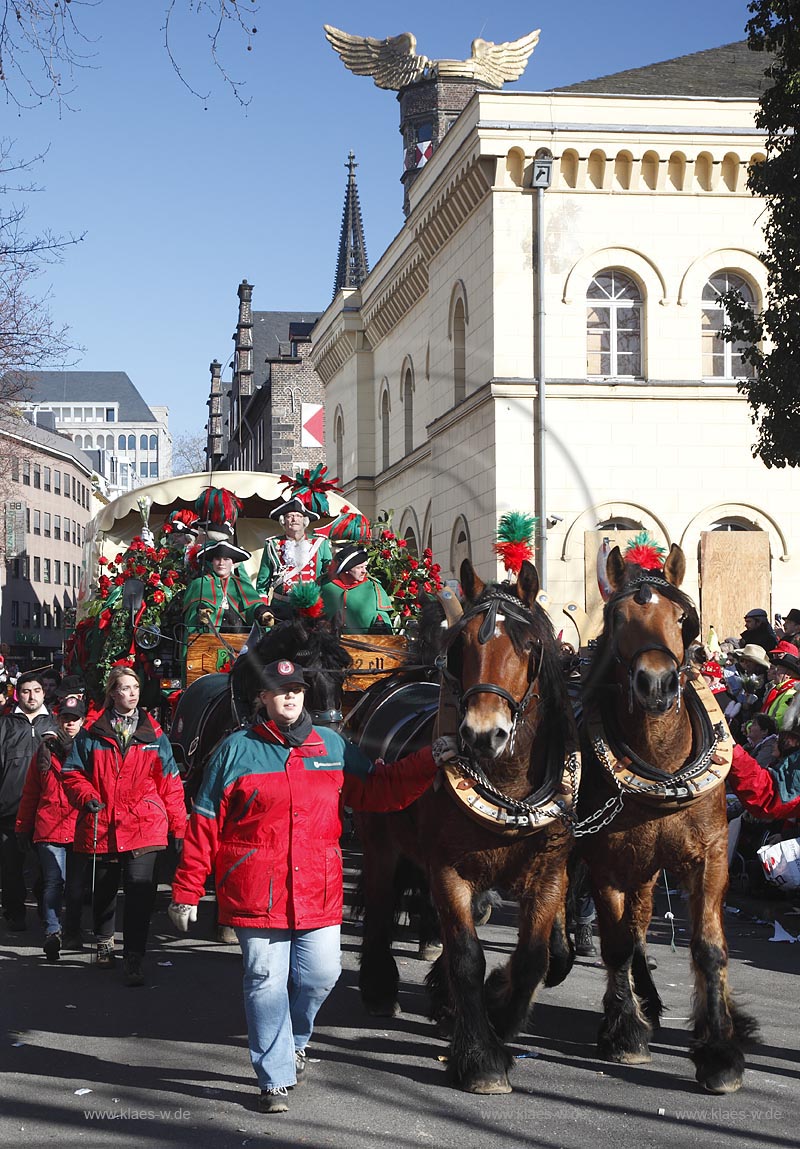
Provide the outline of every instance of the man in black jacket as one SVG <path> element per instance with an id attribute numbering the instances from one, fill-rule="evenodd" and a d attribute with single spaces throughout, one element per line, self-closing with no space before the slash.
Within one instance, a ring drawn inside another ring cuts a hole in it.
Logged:
<path id="1" fill-rule="evenodd" d="M 12 713 L 0 718 L 0 883 L 2 887 L 2 912 L 10 929 L 20 933 L 26 928 L 24 860 L 25 856 L 18 846 L 15 835 L 15 822 L 28 767 L 41 742 L 43 734 L 48 731 L 58 732 L 57 724 L 44 704 L 44 685 L 39 674 L 33 671 L 20 677 L 17 683 L 17 703 Z"/>

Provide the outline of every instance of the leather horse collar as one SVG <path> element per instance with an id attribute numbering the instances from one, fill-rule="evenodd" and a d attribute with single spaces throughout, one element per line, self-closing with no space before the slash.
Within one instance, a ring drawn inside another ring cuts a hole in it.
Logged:
<path id="1" fill-rule="evenodd" d="M 580 778 L 580 755 L 575 747 L 566 752 L 564 763 L 549 765 L 545 780 L 539 790 L 524 799 L 511 798 L 495 787 L 475 760 L 465 754 L 445 765 L 443 771 L 444 782 L 450 794 L 472 818 L 494 832 L 506 836 L 526 836 L 557 820 L 571 822 Z M 507 750 L 512 754 L 518 725 L 536 692 L 536 687 L 544 656 L 544 644 L 537 639 L 530 661 L 528 690 L 519 702 L 504 688 L 492 683 L 477 683 L 463 692 L 460 682 L 447 666 L 447 651 L 463 630 L 466 623 L 481 613 L 485 615 L 478 632 L 478 641 L 484 645 L 494 636 L 498 622 L 508 615 L 524 625 L 532 625 L 535 617 L 532 611 L 513 594 L 494 586 L 482 595 L 449 630 L 446 650 L 436 663 L 442 678 L 442 694 L 447 689 L 457 703 L 460 717 L 465 716 L 467 700 L 481 693 L 493 693 L 502 698 L 510 708 L 513 722 Z"/>
<path id="2" fill-rule="evenodd" d="M 693 729 L 696 750 L 694 756 L 675 773 L 665 772 L 641 759 L 619 736 L 611 739 L 596 708 L 586 715 L 587 728 L 592 748 L 605 771 L 621 793 L 643 802 L 665 808 L 677 808 L 707 794 L 724 781 L 730 769 L 733 752 L 733 741 L 715 697 L 701 677 L 686 686 L 685 697 Z"/>

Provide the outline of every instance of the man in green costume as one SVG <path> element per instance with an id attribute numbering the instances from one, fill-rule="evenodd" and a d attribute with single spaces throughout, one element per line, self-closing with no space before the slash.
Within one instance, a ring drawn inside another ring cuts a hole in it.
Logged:
<path id="1" fill-rule="evenodd" d="M 330 619 L 339 619 L 343 633 L 352 634 L 383 633 L 391 631 L 392 602 L 384 588 L 367 573 L 368 552 L 356 544 L 351 544 L 340 551 L 337 557 L 335 573 L 331 579 L 322 585 L 322 596 L 325 616 Z"/>
<path id="2" fill-rule="evenodd" d="M 185 593 L 183 602 L 184 622 L 187 634 L 212 627 L 221 632 L 235 632 L 249 629 L 254 621 L 261 622 L 270 614 L 269 607 L 258 595 L 246 571 L 234 570 L 234 566 L 250 558 L 250 553 L 228 540 L 218 540 L 209 543 L 200 550 L 197 557 L 199 562 L 211 568 L 190 583 Z"/>

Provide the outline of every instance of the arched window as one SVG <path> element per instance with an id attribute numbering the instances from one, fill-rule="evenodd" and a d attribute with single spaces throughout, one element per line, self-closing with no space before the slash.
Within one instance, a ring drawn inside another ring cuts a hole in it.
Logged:
<path id="1" fill-rule="evenodd" d="M 641 334 L 642 301 L 639 287 L 631 277 L 616 269 L 606 269 L 595 274 L 587 293 L 587 375 L 603 377 L 637 377 L 642 375 Z"/>
<path id="2" fill-rule="evenodd" d="M 451 536 L 450 553 L 450 567 L 456 577 L 460 577 L 461 564 L 465 558 L 471 559 L 471 545 L 468 525 L 463 516 L 459 516 L 454 525 Z"/>
<path id="3" fill-rule="evenodd" d="M 740 517 L 733 517 L 723 518 L 717 521 L 711 526 L 711 530 L 715 532 L 742 532 L 759 530 L 760 528 L 752 522 Z"/>
<path id="4" fill-rule="evenodd" d="M 117 445 L 119 450 L 123 452 L 126 448 L 126 438 L 123 434 L 118 436 Z"/>
<path id="5" fill-rule="evenodd" d="M 407 545 L 406 549 L 409 554 L 417 558 L 419 554 L 418 543 L 413 528 L 409 527 L 406 531 L 404 537 Z"/>
<path id="6" fill-rule="evenodd" d="M 343 440 L 344 434 L 343 417 L 339 413 L 336 418 L 334 430 L 334 437 L 336 457 L 336 476 L 341 484 L 343 480 L 343 472 L 344 468 L 343 461 Z"/>
<path id="7" fill-rule="evenodd" d="M 149 447 L 150 451 L 157 451 L 158 445 L 158 439 L 156 435 L 151 435 L 149 438 Z"/>
<path id="8" fill-rule="evenodd" d="M 466 398 L 466 334 L 465 313 L 463 300 L 459 298 L 455 304 L 453 314 L 453 369 L 454 391 L 454 404 L 458 404 Z"/>
<path id="9" fill-rule="evenodd" d="M 596 529 L 600 531 L 608 531 L 612 532 L 627 531 L 640 531 L 644 529 L 643 523 L 631 518 L 617 516 L 598 523 Z"/>
<path id="10" fill-rule="evenodd" d="M 75 435 L 73 438 L 75 445 L 79 448 L 83 449 L 83 436 L 79 435 Z"/>
<path id="11" fill-rule="evenodd" d="M 754 376 L 754 366 L 742 359 L 743 344 L 724 342 L 721 333 L 723 328 L 729 321 L 721 296 L 729 290 L 736 290 L 745 304 L 752 310 L 755 304 L 754 293 L 745 279 L 734 272 L 724 270 L 711 277 L 704 287 L 702 295 L 702 378 L 719 378 L 730 379 Z"/>
<path id="12" fill-rule="evenodd" d="M 127 442 L 127 449 L 132 452 L 135 451 L 136 441 L 135 436 L 131 434 L 132 435 L 128 435 Z"/>
<path id="13" fill-rule="evenodd" d="M 148 449 L 148 439 L 147 435 L 140 435 L 140 450 L 145 451 Z"/>
<path id="14" fill-rule="evenodd" d="M 405 449 L 405 454 L 411 453 L 414 447 L 413 438 L 413 378 L 411 369 L 409 367 L 406 371 L 403 386 L 404 420 L 404 429 L 405 437 L 404 441 Z"/>
<path id="15" fill-rule="evenodd" d="M 384 391 L 382 398 L 381 405 L 382 455 L 382 470 L 388 469 L 390 453 L 389 452 L 390 441 L 389 434 L 389 398 L 388 391 Z"/>

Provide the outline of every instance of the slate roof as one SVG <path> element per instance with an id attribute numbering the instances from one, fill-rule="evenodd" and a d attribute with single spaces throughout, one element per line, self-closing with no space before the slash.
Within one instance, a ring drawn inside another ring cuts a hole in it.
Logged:
<path id="1" fill-rule="evenodd" d="M 24 417 L 0 416 L 0 435 L 7 434 L 40 447 L 43 450 L 51 450 L 63 456 L 69 456 L 90 474 L 95 468 L 88 454 L 76 446 L 72 440 L 66 436 L 34 425 Z"/>
<path id="2" fill-rule="evenodd" d="M 253 325 L 253 372 L 254 386 L 259 386 L 268 380 L 270 375 L 268 361 L 280 358 L 279 344 L 289 342 L 289 325 L 304 325 L 308 334 L 322 313 L 317 312 L 255 311 L 252 313 Z"/>
<path id="3" fill-rule="evenodd" d="M 29 373 L 26 377 L 26 395 L 29 401 L 52 404 L 56 403 L 97 405 L 119 403 L 118 422 L 157 422 L 156 418 L 126 373 L 121 371 L 88 371 L 72 370 Z"/>
<path id="4" fill-rule="evenodd" d="M 752 52 L 745 41 L 737 41 L 723 46 L 694 53 L 642 67 L 559 87 L 555 91 L 592 93 L 608 95 L 652 95 L 758 99 L 762 92 L 771 83 L 763 75 L 773 56 L 763 52 Z"/>

